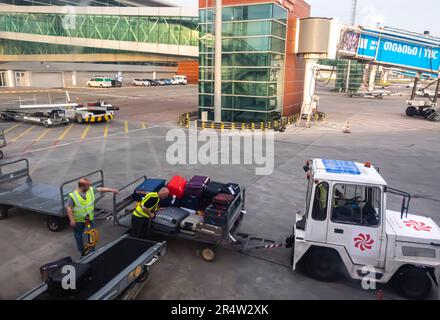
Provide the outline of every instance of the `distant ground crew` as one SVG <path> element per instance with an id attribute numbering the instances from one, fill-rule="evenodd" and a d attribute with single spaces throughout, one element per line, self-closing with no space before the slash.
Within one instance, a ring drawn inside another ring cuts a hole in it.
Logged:
<path id="1" fill-rule="evenodd" d="M 161 199 L 165 199 L 170 196 L 170 192 L 168 188 L 163 188 L 158 192 L 152 192 L 147 194 L 135 209 L 133 213 L 131 224 L 132 227 L 131 236 L 135 238 L 146 239 L 150 238 L 151 219 L 154 219 L 156 213 L 159 209 L 159 204 Z"/>
<path id="2" fill-rule="evenodd" d="M 83 238 L 85 227 L 86 219 L 90 220 L 91 227 L 95 228 L 94 220 L 95 200 L 95 191 L 102 193 L 113 193 L 118 195 L 119 191 L 115 189 L 105 188 L 93 188 L 91 182 L 87 178 L 79 179 L 78 187 L 75 191 L 69 194 L 68 200 L 66 205 L 68 218 L 70 222 L 70 226 L 73 228 L 74 236 L 78 250 L 81 252 L 81 256 L 85 256 L 86 252 L 84 247 Z"/>

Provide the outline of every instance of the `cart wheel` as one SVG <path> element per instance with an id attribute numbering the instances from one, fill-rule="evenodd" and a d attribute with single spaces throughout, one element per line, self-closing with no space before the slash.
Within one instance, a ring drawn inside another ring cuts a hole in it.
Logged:
<path id="1" fill-rule="evenodd" d="M 4 156 L 3 152 L 1 150 L 0 152 L 0 160 L 2 160 Z"/>
<path id="2" fill-rule="evenodd" d="M 435 109 L 431 108 L 427 108 L 429 109 L 425 109 L 423 112 L 423 115 L 425 119 L 429 119 L 432 115 L 434 112 L 435 114 Z"/>
<path id="3" fill-rule="evenodd" d="M 51 217 L 47 219 L 47 225 L 50 231 L 54 232 L 58 232 L 62 230 L 65 224 L 63 219 L 56 217 Z"/>
<path id="4" fill-rule="evenodd" d="M 77 115 L 76 120 L 77 123 L 81 124 L 83 121 L 83 119 L 81 115 Z"/>
<path id="5" fill-rule="evenodd" d="M 44 122 L 44 126 L 45 128 L 49 128 L 51 126 L 46 122 Z"/>
<path id="6" fill-rule="evenodd" d="M 209 262 L 213 262 L 215 259 L 215 250 L 212 248 L 208 247 L 201 249 L 201 256 L 205 261 Z"/>
<path id="7" fill-rule="evenodd" d="M 9 207 L 5 206 L 0 206 L 0 220 L 4 220 L 8 218 L 9 213 L 8 210 L 9 212 Z"/>

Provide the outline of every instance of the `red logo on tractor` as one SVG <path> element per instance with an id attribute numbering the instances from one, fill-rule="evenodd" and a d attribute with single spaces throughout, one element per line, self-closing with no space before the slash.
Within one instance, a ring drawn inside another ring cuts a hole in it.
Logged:
<path id="1" fill-rule="evenodd" d="M 355 247 L 359 249 L 363 252 L 367 250 L 371 250 L 375 242 L 371 237 L 371 235 L 367 234 L 360 233 L 359 236 L 355 237 L 354 239 L 354 243 Z"/>
<path id="2" fill-rule="evenodd" d="M 432 228 L 432 227 L 422 222 L 420 222 L 413 220 L 407 220 L 409 221 L 404 221 L 405 226 L 411 228 L 415 229 L 414 230 L 422 232 L 423 231 L 427 232 L 431 232 Z"/>

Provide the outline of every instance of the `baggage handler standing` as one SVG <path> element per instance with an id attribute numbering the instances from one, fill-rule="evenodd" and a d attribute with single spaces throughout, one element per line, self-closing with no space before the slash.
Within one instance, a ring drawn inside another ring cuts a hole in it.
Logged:
<path id="1" fill-rule="evenodd" d="M 101 187 L 94 189 L 91 182 L 86 178 L 79 179 L 78 187 L 74 192 L 70 193 L 66 204 L 67 212 L 71 227 L 73 228 L 74 236 L 78 250 L 79 250 L 82 256 L 86 255 L 83 240 L 83 236 L 86 224 L 86 219 L 88 218 L 93 229 L 94 227 L 95 191 L 102 193 L 111 193 L 118 194 L 119 190 Z"/>
<path id="2" fill-rule="evenodd" d="M 158 192 L 151 192 L 146 195 L 133 212 L 131 223 L 132 228 L 131 232 L 131 236 L 135 238 L 146 239 L 150 238 L 151 219 L 154 219 L 156 213 L 159 209 L 159 205 L 160 201 L 169 197 L 170 193 L 169 189 L 163 188 Z"/>

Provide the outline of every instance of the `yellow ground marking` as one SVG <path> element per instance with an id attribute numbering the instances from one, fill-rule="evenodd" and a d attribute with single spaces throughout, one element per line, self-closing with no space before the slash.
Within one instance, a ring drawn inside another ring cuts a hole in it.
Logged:
<path id="1" fill-rule="evenodd" d="M 142 129 L 146 129 L 146 124 L 144 123 L 142 123 Z"/>
<path id="2" fill-rule="evenodd" d="M 104 138 L 107 138 L 109 129 L 108 123 L 107 123 L 104 130 Z"/>
<path id="3" fill-rule="evenodd" d="M 50 129 L 46 129 L 46 130 L 42 132 L 43 133 L 39 135 L 35 141 L 37 141 L 37 142 L 42 140 L 51 130 Z"/>
<path id="4" fill-rule="evenodd" d="M 11 141 L 11 142 L 15 142 L 20 139 L 33 130 L 33 129 L 37 126 L 35 125 L 31 127 L 26 130 L 20 134 L 12 140 Z"/>
<path id="5" fill-rule="evenodd" d="M 82 140 L 86 139 L 87 136 L 91 126 L 89 124 L 84 130 L 82 134 L 80 139 Z"/>
<path id="6" fill-rule="evenodd" d="M 17 124 L 11 127 L 4 131 L 5 134 L 15 129 L 16 128 L 20 127 L 22 124 L 23 123 L 18 123 L 20 124 Z"/>
<path id="7" fill-rule="evenodd" d="M 127 135 L 128 131 L 128 121 L 125 121 L 125 132 Z"/>
<path id="8" fill-rule="evenodd" d="M 60 141 L 62 141 L 73 127 L 74 125 L 72 124 L 68 126 L 59 137 L 57 140 Z"/>

